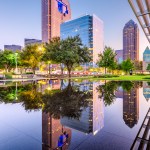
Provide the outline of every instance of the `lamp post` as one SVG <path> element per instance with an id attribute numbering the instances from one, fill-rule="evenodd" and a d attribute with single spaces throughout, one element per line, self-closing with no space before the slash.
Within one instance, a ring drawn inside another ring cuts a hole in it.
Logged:
<path id="1" fill-rule="evenodd" d="M 18 71 L 17 64 L 17 59 L 18 53 L 15 53 L 15 57 L 16 67 L 16 71 L 15 71 L 17 75 Z"/>
<path id="2" fill-rule="evenodd" d="M 48 65 L 49 75 L 51 75 L 51 61 L 48 61 Z"/>

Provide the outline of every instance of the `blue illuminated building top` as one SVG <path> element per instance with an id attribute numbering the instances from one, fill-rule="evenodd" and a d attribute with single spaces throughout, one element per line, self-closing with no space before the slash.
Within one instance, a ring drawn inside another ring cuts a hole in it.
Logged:
<path id="1" fill-rule="evenodd" d="M 69 13 L 68 10 L 67 5 L 66 4 L 61 1 L 63 0 L 56 0 L 58 4 L 58 11 L 61 13 L 65 15 Z"/>
<path id="2" fill-rule="evenodd" d="M 150 62 L 150 51 L 149 47 L 147 47 L 144 52 L 143 55 L 143 61 L 148 62 Z"/>

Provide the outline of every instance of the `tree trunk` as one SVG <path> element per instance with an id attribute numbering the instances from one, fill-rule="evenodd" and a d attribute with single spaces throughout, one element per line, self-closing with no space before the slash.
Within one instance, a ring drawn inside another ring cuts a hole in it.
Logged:
<path id="1" fill-rule="evenodd" d="M 72 66 L 67 66 L 67 67 L 69 78 L 71 78 L 71 72 Z"/>
<path id="2" fill-rule="evenodd" d="M 106 66 L 105 68 L 105 76 L 106 74 Z"/>
<path id="3" fill-rule="evenodd" d="M 61 67 L 61 75 L 63 75 L 63 71 L 64 71 L 63 67 Z"/>
<path id="4" fill-rule="evenodd" d="M 35 75 L 35 68 L 31 69 L 33 70 L 33 74 Z"/>
<path id="5" fill-rule="evenodd" d="M 64 69 L 62 64 L 60 64 L 61 71 L 61 75 L 63 75 L 63 73 Z"/>
<path id="6" fill-rule="evenodd" d="M 69 78 L 71 78 L 71 70 L 69 68 L 68 72 L 69 74 Z"/>

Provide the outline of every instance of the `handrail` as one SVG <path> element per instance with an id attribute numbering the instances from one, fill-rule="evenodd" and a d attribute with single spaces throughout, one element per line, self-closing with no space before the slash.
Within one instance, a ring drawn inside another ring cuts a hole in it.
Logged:
<path id="1" fill-rule="evenodd" d="M 138 139 L 141 139 L 139 140 L 144 141 L 148 143 L 147 145 L 150 144 L 150 141 L 139 137 L 139 135 L 144 125 L 145 126 L 147 127 L 148 126 L 144 124 L 146 119 L 147 119 L 148 115 L 150 111 L 150 107 L 144 119 L 144 121 L 143 121 L 138 133 L 137 134 L 135 139 L 131 147 L 131 150 L 134 150 L 134 147 Z M 149 116 L 149 120 L 148 123 L 150 121 L 150 117 Z"/>

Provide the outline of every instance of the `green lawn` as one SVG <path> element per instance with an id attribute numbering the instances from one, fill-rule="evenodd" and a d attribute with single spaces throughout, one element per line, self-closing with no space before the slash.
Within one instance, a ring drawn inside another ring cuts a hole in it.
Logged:
<path id="1" fill-rule="evenodd" d="M 128 80 L 133 81 L 150 81 L 150 75 L 131 75 L 133 76 L 128 75 L 124 75 L 124 76 L 115 77 L 107 78 L 94 77 L 90 76 L 82 77 L 72 77 L 75 78 L 80 79 L 78 78 L 82 79 L 86 79 L 101 80 L 115 80 L 119 81 L 117 80 L 123 81 L 127 80 L 130 81 Z"/>

